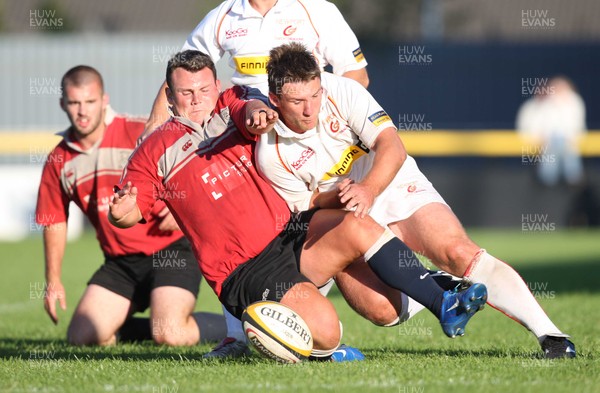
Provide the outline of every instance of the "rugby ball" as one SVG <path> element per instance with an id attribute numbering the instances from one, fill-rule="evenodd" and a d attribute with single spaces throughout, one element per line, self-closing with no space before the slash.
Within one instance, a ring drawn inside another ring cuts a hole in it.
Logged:
<path id="1" fill-rule="evenodd" d="M 313 348 L 313 339 L 308 327 L 301 317 L 288 307 L 276 302 L 268 301 L 261 301 L 252 304 L 246 308 L 241 318 L 245 334 L 254 349 L 262 355 L 282 363 L 297 363 L 308 358 Z"/>

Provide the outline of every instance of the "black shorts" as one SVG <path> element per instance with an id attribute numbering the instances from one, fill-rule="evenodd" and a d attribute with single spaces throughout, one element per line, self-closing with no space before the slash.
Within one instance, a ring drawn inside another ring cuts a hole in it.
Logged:
<path id="1" fill-rule="evenodd" d="M 279 302 L 286 292 L 297 283 L 310 282 L 300 271 L 300 257 L 308 229 L 308 224 L 316 210 L 310 210 L 298 214 L 294 214 L 284 230 L 257 256 L 237 267 L 226 279 L 223 283 L 221 294 L 219 299 L 228 311 L 239 319 L 247 306 L 258 301 L 270 300 Z"/>
<path id="2" fill-rule="evenodd" d="M 150 255 L 140 254 L 134 254 L 116 257 L 106 257 L 105 262 L 94 274 L 87 284 L 97 284 L 132 301 L 131 309 L 134 312 L 142 312 L 150 306 L 150 294 L 153 289 L 163 286 L 174 286 L 189 290 L 197 299 L 201 277 L 201 273 L 188 241 L 184 236 L 165 248 Z"/>

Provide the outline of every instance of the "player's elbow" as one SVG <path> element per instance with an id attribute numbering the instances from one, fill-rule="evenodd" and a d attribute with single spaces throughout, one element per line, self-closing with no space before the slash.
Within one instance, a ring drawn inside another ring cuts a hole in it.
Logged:
<path id="1" fill-rule="evenodd" d="M 365 72 L 361 76 L 359 82 L 365 89 L 368 88 L 370 81 L 368 74 L 365 69 Z"/>

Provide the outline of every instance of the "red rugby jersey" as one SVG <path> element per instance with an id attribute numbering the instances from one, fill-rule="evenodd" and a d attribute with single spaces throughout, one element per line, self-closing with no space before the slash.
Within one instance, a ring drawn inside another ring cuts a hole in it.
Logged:
<path id="1" fill-rule="evenodd" d="M 146 220 L 150 217 L 150 210 L 157 198 L 164 200 L 192 245 L 204 277 L 219 297 L 223 281 L 236 267 L 259 254 L 281 231 L 289 220 L 290 214 L 286 204 L 268 183 L 258 174 L 254 159 L 255 138 L 247 132 L 244 122 L 245 118 L 244 107 L 247 89 L 237 86 L 222 93 L 211 118 L 201 126 L 182 118 L 172 118 L 149 136 L 132 155 L 120 183 L 121 187 L 129 181 L 138 188 L 137 204 Z"/>
<path id="2" fill-rule="evenodd" d="M 183 236 L 182 231 L 158 233 L 156 215 L 165 206 L 163 202 L 156 205 L 148 216 L 148 224 L 126 229 L 118 229 L 108 222 L 108 205 L 112 197 L 114 184 L 118 182 L 128 158 L 136 147 L 136 141 L 143 131 L 145 123 L 140 119 L 132 119 L 116 115 L 108 108 L 105 116 L 106 128 L 104 136 L 95 146 L 88 150 L 84 150 L 71 138 L 72 132 L 69 128 L 63 134 L 63 139 L 49 155 L 43 169 L 36 210 L 36 223 L 44 225 L 66 222 L 68 215 L 68 205 L 72 201 L 83 211 L 94 227 L 102 250 L 106 256 L 117 256 L 140 253 L 151 255 Z"/>

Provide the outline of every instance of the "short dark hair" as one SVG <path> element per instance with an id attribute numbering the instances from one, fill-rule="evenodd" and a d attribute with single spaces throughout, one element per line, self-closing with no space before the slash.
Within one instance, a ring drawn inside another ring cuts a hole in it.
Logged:
<path id="1" fill-rule="evenodd" d="M 217 78 L 216 68 L 213 61 L 208 55 L 196 50 L 186 50 L 177 53 L 169 60 L 166 72 L 166 81 L 169 88 L 172 89 L 172 73 L 177 68 L 182 68 L 190 72 L 197 72 L 207 67 L 211 70 L 216 81 Z"/>
<path id="2" fill-rule="evenodd" d="M 270 58 L 266 66 L 268 75 L 269 92 L 280 96 L 282 86 L 286 83 L 308 82 L 320 76 L 321 71 L 317 62 L 313 55 L 301 44 L 293 42 L 293 43 L 286 44 L 273 48 L 270 52 Z"/>
<path id="3" fill-rule="evenodd" d="M 70 84 L 75 86 L 79 86 L 93 82 L 99 82 L 102 92 L 104 91 L 103 79 L 100 73 L 94 68 L 90 66 L 84 65 L 78 65 L 68 70 L 63 76 L 61 80 L 61 88 L 64 97 L 64 93 L 66 86 Z"/>

